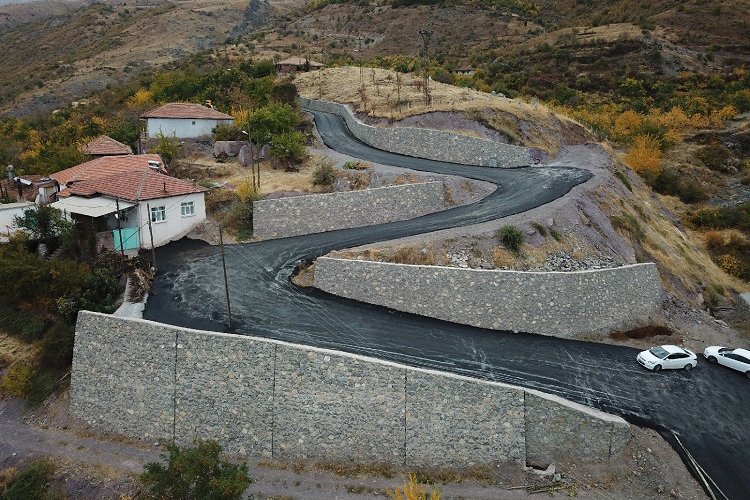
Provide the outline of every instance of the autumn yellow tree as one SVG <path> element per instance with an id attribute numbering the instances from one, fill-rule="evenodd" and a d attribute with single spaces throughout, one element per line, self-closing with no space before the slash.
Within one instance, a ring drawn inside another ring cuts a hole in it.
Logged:
<path id="1" fill-rule="evenodd" d="M 639 135 L 634 138 L 632 145 L 625 157 L 626 163 L 635 171 L 639 174 L 647 178 L 656 178 L 661 172 L 661 164 L 662 156 L 659 141 L 652 137 L 647 135 Z"/>

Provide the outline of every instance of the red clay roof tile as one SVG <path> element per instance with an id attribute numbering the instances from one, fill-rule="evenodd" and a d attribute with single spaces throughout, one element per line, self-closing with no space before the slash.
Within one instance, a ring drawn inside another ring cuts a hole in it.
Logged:
<path id="1" fill-rule="evenodd" d="M 131 155 L 133 151 L 131 147 L 117 141 L 106 135 L 102 135 L 91 141 L 82 148 L 82 152 L 92 155 Z"/>
<path id="2" fill-rule="evenodd" d="M 150 170 L 143 170 L 139 169 L 81 182 L 75 184 L 68 189 L 60 193 L 61 198 L 75 195 L 87 197 L 101 195 L 119 198 L 126 201 L 135 202 L 159 198 L 165 198 L 203 192 L 207 190 L 187 181 L 179 179 Z"/>
<path id="3" fill-rule="evenodd" d="M 146 154 L 142 155 L 134 155 L 106 156 L 92 160 L 50 175 L 50 177 L 62 185 L 66 185 L 71 182 L 75 182 L 99 178 L 119 173 L 131 171 L 135 169 L 146 170 L 151 170 L 148 164 L 149 161 L 154 161 L 162 163 L 161 157 L 156 154 Z"/>
<path id="4" fill-rule="evenodd" d="M 199 104 L 189 103 L 169 103 L 141 115 L 141 118 L 163 118 L 186 119 L 204 119 L 233 120 L 232 116 L 220 112 L 216 110 Z"/>

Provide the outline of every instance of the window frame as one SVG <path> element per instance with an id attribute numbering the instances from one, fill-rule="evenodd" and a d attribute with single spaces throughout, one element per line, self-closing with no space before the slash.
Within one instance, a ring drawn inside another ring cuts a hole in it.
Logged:
<path id="1" fill-rule="evenodd" d="M 150 212 L 149 216 L 152 223 L 157 224 L 166 222 L 166 206 L 158 206 L 154 207 L 150 207 Z M 156 215 L 160 215 L 160 218 L 156 217 Z"/>
<path id="2" fill-rule="evenodd" d="M 194 217 L 195 215 L 195 202 L 193 201 L 188 201 L 186 202 L 181 202 L 180 207 L 181 213 L 181 217 L 185 218 L 188 217 Z M 189 208 L 188 207 L 190 208 L 190 213 L 185 213 L 185 208 Z"/>

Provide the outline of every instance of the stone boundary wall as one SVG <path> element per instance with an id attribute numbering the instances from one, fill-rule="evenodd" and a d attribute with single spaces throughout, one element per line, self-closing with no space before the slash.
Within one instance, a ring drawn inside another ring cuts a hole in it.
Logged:
<path id="1" fill-rule="evenodd" d="M 496 142 L 491 140 L 461 135 L 456 133 L 437 130 L 411 127 L 373 127 L 362 122 L 356 118 L 349 107 L 342 104 L 298 97 L 301 107 L 309 110 L 331 113 L 343 117 L 349 129 L 362 142 L 379 149 L 409 156 L 469 165 L 489 166 L 507 168 L 530 165 L 532 161 L 530 148 Z"/>
<path id="2" fill-rule="evenodd" d="M 329 293 L 398 310 L 484 328 L 519 331 L 565 338 L 578 338 L 581 334 L 608 333 L 614 330 L 626 330 L 644 323 L 660 308 L 662 300 L 662 288 L 656 265 L 651 263 L 631 265 L 617 268 L 575 272 L 532 272 L 484 270 L 400 264 L 320 257 L 316 260 L 315 286 Z"/>
<path id="3" fill-rule="evenodd" d="M 532 390 L 387 362 L 362 356 L 259 338 L 186 329 L 138 319 L 120 318 L 98 313 L 80 312 L 77 323 L 70 393 L 71 414 L 100 429 L 146 440 L 173 439 L 180 444 L 190 444 L 195 437 L 218 440 L 230 453 L 279 459 L 314 459 L 416 466 L 462 467 L 497 464 L 511 460 L 524 463 L 531 457 L 535 464 L 566 463 L 570 460 L 607 460 L 630 440 L 630 425 L 620 418 Z"/>
<path id="4" fill-rule="evenodd" d="M 442 181 L 429 182 L 386 187 L 355 191 L 308 195 L 257 201 L 253 203 L 254 219 L 254 234 L 261 238 L 279 238 L 351 228 L 404 220 L 446 209 Z"/>

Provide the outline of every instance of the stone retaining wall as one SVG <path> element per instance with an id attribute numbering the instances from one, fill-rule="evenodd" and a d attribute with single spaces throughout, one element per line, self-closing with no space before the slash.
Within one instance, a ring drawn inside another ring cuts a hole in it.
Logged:
<path id="1" fill-rule="evenodd" d="M 490 166 L 505 168 L 530 165 L 532 163 L 531 152 L 529 148 L 496 142 L 491 140 L 466 136 L 455 133 L 430 129 L 407 127 L 394 127 L 390 128 L 369 126 L 358 120 L 347 106 L 341 104 L 299 97 L 301 107 L 309 110 L 331 113 L 343 117 L 354 136 L 365 143 L 379 149 L 410 156 L 468 165 Z"/>
<path id="2" fill-rule="evenodd" d="M 184 329 L 143 320 L 119 318 L 98 313 L 82 312 L 78 316 L 71 384 L 71 413 L 98 428 L 142 439 L 175 439 L 177 443 L 190 444 L 195 437 L 218 440 L 228 451 L 242 455 L 292 459 L 345 460 L 359 462 L 383 462 L 397 465 L 458 467 L 496 464 L 510 460 L 524 463 L 528 457 L 559 464 L 578 457 L 603 461 L 623 447 L 630 437 L 630 427 L 624 420 L 550 396 L 512 386 L 395 364 L 361 356 L 258 338 Z"/>
<path id="3" fill-rule="evenodd" d="M 355 191 L 299 196 L 258 201 L 253 203 L 254 219 L 254 234 L 261 238 L 279 238 L 351 228 L 404 220 L 439 211 L 446 208 L 443 191 L 443 182 L 436 181 Z"/>
<path id="4" fill-rule="evenodd" d="M 527 332 L 566 338 L 576 338 L 583 334 L 627 330 L 648 320 L 662 304 L 662 287 L 655 264 L 639 264 L 610 269 L 574 272 L 532 272 L 484 270 L 410 265 L 321 257 L 316 262 L 315 286 L 329 293 L 398 310 L 484 328 Z"/>

